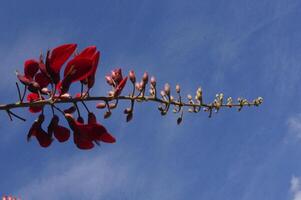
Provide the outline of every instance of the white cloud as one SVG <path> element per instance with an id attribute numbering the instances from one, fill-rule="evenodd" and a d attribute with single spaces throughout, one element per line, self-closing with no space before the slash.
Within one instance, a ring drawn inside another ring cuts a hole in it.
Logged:
<path id="1" fill-rule="evenodd" d="M 56 165 L 52 164 L 38 177 L 34 179 L 18 191 L 15 193 L 23 199 L 63 199 L 67 197 L 85 199 L 99 199 L 110 193 L 114 193 L 114 191 L 119 191 L 118 188 L 120 188 L 122 183 L 128 179 L 127 177 L 129 173 L 129 164 L 127 163 L 112 164 L 108 156 L 100 155 L 88 158 L 80 156 L 61 162 L 56 161 Z"/>
<path id="2" fill-rule="evenodd" d="M 287 122 L 289 130 L 289 132 L 295 134 L 296 137 L 300 139 L 301 139 L 301 115 L 296 115 L 298 116 L 290 117 Z"/>
<path id="3" fill-rule="evenodd" d="M 291 200 L 301 200 L 301 192 L 300 177 L 296 177 L 294 175 L 291 179 L 291 185 L 290 189 L 293 195 L 293 199 Z"/>

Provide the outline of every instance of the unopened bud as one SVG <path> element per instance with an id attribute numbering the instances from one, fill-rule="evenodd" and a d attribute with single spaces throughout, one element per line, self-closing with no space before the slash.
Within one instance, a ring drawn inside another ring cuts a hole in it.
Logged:
<path id="1" fill-rule="evenodd" d="M 148 83 L 148 73 L 146 72 L 144 72 L 142 79 L 143 83 L 146 84 Z"/>
<path id="2" fill-rule="evenodd" d="M 161 90 L 160 92 L 161 96 L 164 96 L 162 97 L 166 96 L 166 95 L 165 91 Z"/>
<path id="3" fill-rule="evenodd" d="M 189 93 L 187 96 L 188 100 L 192 100 L 192 97 Z"/>
<path id="4" fill-rule="evenodd" d="M 106 104 L 104 103 L 98 103 L 96 106 L 96 108 L 100 109 L 104 109 L 106 106 Z"/>
<path id="5" fill-rule="evenodd" d="M 68 93 L 65 93 L 59 97 L 63 98 L 61 99 L 70 99 L 71 97 L 72 96 Z"/>
<path id="6" fill-rule="evenodd" d="M 126 122 L 127 122 L 131 121 L 133 117 L 133 113 L 131 112 L 132 113 L 128 113 L 126 118 Z"/>
<path id="7" fill-rule="evenodd" d="M 142 86 L 141 88 L 140 83 L 136 82 L 135 87 L 138 91 L 141 91 L 142 90 Z"/>
<path id="8" fill-rule="evenodd" d="M 170 86 L 167 82 L 164 86 L 164 90 L 167 95 L 171 94 L 170 93 Z"/>
<path id="9" fill-rule="evenodd" d="M 133 84 L 134 83 L 136 82 L 136 78 L 135 74 L 133 70 L 130 70 L 129 75 L 130 80 Z"/>
<path id="10" fill-rule="evenodd" d="M 115 109 L 117 106 L 117 104 L 111 103 L 109 105 L 110 110 L 111 109 Z"/>
<path id="11" fill-rule="evenodd" d="M 176 86 L 176 92 L 179 93 L 180 93 L 180 85 L 178 83 Z"/>
<path id="12" fill-rule="evenodd" d="M 111 112 L 109 111 L 107 111 L 104 115 L 105 120 L 106 119 L 110 117 L 111 116 Z"/>
<path id="13" fill-rule="evenodd" d="M 105 76 L 106 81 L 109 85 L 113 85 L 114 82 L 111 76 Z"/>
<path id="14" fill-rule="evenodd" d="M 114 91 L 109 91 L 108 94 L 109 97 L 113 97 L 114 95 Z"/>
<path id="15" fill-rule="evenodd" d="M 154 76 L 153 77 L 152 75 L 151 80 L 150 82 L 153 87 L 156 87 L 156 80 Z"/>

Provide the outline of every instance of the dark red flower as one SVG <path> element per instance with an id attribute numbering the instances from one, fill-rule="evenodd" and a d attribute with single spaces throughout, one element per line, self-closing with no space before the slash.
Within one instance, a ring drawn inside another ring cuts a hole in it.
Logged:
<path id="1" fill-rule="evenodd" d="M 86 48 L 75 57 L 77 58 L 81 58 L 92 59 L 93 61 L 92 73 L 85 79 L 80 81 L 82 82 L 82 83 L 87 85 L 89 87 L 87 88 L 92 88 L 94 84 L 95 80 L 95 75 L 98 65 L 100 56 L 100 52 L 98 50 L 97 52 L 96 46 L 90 46 Z"/>
<path id="2" fill-rule="evenodd" d="M 96 116 L 95 116 L 93 112 L 92 114 L 91 111 L 88 115 L 88 126 L 89 124 L 91 128 L 92 127 L 91 137 L 95 140 L 102 141 L 108 143 L 115 143 L 116 141 L 116 139 L 110 134 L 108 132 L 104 126 L 97 122 Z"/>
<path id="3" fill-rule="evenodd" d="M 78 148 L 83 149 L 90 149 L 94 147 L 93 141 L 97 143 L 99 142 L 97 141 L 101 141 L 109 143 L 115 143 L 116 141 L 114 137 L 110 134 L 107 131 L 105 127 L 98 123 L 97 123 L 95 115 L 93 113 L 89 113 L 88 120 L 88 124 L 80 123 L 78 119 L 77 121 L 69 114 L 65 114 L 65 116 L 71 128 L 74 132 L 74 142 L 77 146 Z"/>
<path id="4" fill-rule="evenodd" d="M 39 101 L 40 99 L 39 95 L 35 93 L 29 93 L 27 96 L 27 100 L 28 102 L 32 102 Z M 29 109 L 30 112 L 35 113 L 41 112 L 43 107 L 41 106 L 30 106 Z"/>
<path id="5" fill-rule="evenodd" d="M 16 72 L 17 78 L 18 78 L 20 82 L 26 86 L 27 86 L 28 90 L 32 92 L 36 93 L 41 90 L 41 88 L 39 84 L 30 77 L 26 77 L 25 75 L 21 75 L 17 70 Z"/>
<path id="6" fill-rule="evenodd" d="M 28 59 L 30 60 L 26 60 L 24 64 L 24 74 L 27 78 L 32 79 L 33 79 L 33 78 L 38 71 L 39 69 L 39 64 L 36 60 L 32 59 Z"/>
<path id="7" fill-rule="evenodd" d="M 83 119 L 81 118 L 77 120 L 75 120 L 71 114 L 65 114 L 65 116 L 68 122 L 71 129 L 73 130 L 74 142 L 79 149 L 88 150 L 88 149 L 92 149 L 94 146 L 93 141 L 90 136 L 90 129 L 86 126 L 83 123 Z"/>
<path id="8" fill-rule="evenodd" d="M 64 44 L 53 49 L 47 58 L 49 63 L 50 68 L 56 73 L 59 73 L 63 65 L 69 58 L 74 52 L 77 47 L 77 44 Z"/>
<path id="9" fill-rule="evenodd" d="M 64 79 L 59 84 L 59 89 L 61 94 L 68 92 L 69 88 L 72 82 L 81 81 L 85 79 L 93 73 L 93 61 L 92 59 L 82 58 L 75 58 L 71 60 L 70 60 L 67 65 L 64 71 Z"/>
<path id="10" fill-rule="evenodd" d="M 44 115 L 41 114 L 38 118 L 33 124 L 30 129 L 27 136 L 27 140 L 29 141 L 31 137 L 35 136 L 37 139 L 40 145 L 40 146 L 45 148 L 51 145 L 52 141 L 52 137 L 48 133 L 43 130 L 41 126 L 44 121 Z"/>
<path id="11" fill-rule="evenodd" d="M 54 134 L 54 137 L 60 142 L 64 142 L 68 140 L 70 136 L 70 132 L 69 129 L 59 125 L 59 117 L 56 115 L 54 115 L 48 127 L 48 134 L 50 135 Z"/>
<path id="12" fill-rule="evenodd" d="M 60 80 L 60 71 L 63 65 L 69 58 L 73 53 L 75 50 L 77 46 L 76 44 L 65 44 L 54 48 L 51 52 L 49 51 L 47 52 L 46 61 L 45 67 L 47 72 L 54 83 L 57 84 Z"/>

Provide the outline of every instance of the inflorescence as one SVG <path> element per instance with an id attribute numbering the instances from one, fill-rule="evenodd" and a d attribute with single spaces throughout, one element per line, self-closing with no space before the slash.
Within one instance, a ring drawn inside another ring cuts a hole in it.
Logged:
<path id="1" fill-rule="evenodd" d="M 76 44 L 65 44 L 48 51 L 45 57 L 41 54 L 38 60 L 32 59 L 26 60 L 24 64 L 24 75 L 16 71 L 17 78 L 24 86 L 22 93 L 18 82 L 16 84 L 19 98 L 19 102 L 10 104 L 0 105 L 0 110 L 6 111 L 11 120 L 15 117 L 24 121 L 26 120 L 13 112 L 12 109 L 28 107 L 31 113 L 40 113 L 28 132 L 27 139 L 29 140 L 34 136 L 42 147 L 49 147 L 55 137 L 58 142 L 66 142 L 70 136 L 70 129 L 59 125 L 59 117 L 56 112 L 60 113 L 67 121 L 70 128 L 73 132 L 73 139 L 76 146 L 81 149 L 90 149 L 101 142 L 110 143 L 114 143 L 116 140 L 107 130 L 103 125 L 98 122 L 94 113 L 90 111 L 85 102 L 90 101 L 97 101 L 96 108 L 101 109 L 105 109 L 104 118 L 109 118 L 115 108 L 117 108 L 119 101 L 126 100 L 130 102 L 129 107 L 124 110 L 127 122 L 133 119 L 134 111 L 134 106 L 136 102 L 156 102 L 159 104 L 158 109 L 161 115 L 166 115 L 172 107 L 173 113 L 178 113 L 177 125 L 182 122 L 185 110 L 192 113 L 197 113 L 201 111 L 207 112 L 210 118 L 214 112 L 218 112 L 222 108 L 231 108 L 236 107 L 239 111 L 246 106 L 258 106 L 263 103 L 263 98 L 259 97 L 251 101 L 244 98 L 238 98 L 236 102 L 231 97 L 225 98 L 223 93 L 216 94 L 215 99 L 209 103 L 203 102 L 203 91 L 200 86 L 196 91 L 194 97 L 188 93 L 187 98 L 183 98 L 180 85 L 176 85 L 174 94 L 170 86 L 167 82 L 162 90 L 158 90 L 156 78 L 154 76 L 150 77 L 146 71 L 139 82 L 133 70 L 129 72 L 128 76 L 123 76 L 121 67 L 112 70 L 110 74 L 105 76 L 105 80 L 111 89 L 106 96 L 91 96 L 90 91 L 93 87 L 100 57 L 100 53 L 95 46 L 90 46 L 78 53 Z M 52 118 L 46 132 L 42 127 L 45 118 L 44 111 L 45 107 L 49 107 L 52 112 Z M 80 83 L 80 87 L 78 93 L 74 95 L 69 94 L 70 86 L 76 82 Z M 88 113 L 87 122 L 85 123 L 78 107 L 78 103 L 82 104 Z M 131 82 L 131 92 L 127 95 L 121 95 L 123 90 L 128 82 Z M 71 104 L 68 109 L 62 110 L 58 104 Z M 61 77 L 61 69 L 65 65 L 62 79 Z M 27 91 L 31 92 L 26 95 Z"/>

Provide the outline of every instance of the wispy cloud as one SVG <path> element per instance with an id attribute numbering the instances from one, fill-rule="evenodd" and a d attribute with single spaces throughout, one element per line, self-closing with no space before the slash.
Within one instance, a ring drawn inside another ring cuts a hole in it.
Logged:
<path id="1" fill-rule="evenodd" d="M 114 194 L 114 191 L 119 191 L 122 183 L 127 180 L 130 164 L 123 163 L 115 164 L 110 163 L 108 156 L 101 156 L 87 158 L 83 158 L 84 157 L 80 156 L 73 158 L 55 165 L 51 164 L 49 168 L 42 173 L 42 176 L 37 177 L 30 182 L 18 191 L 15 193 L 25 199 L 63 199 L 67 197 L 85 199 L 99 199 L 105 196 L 109 196 L 109 193 Z M 58 170 L 60 169 L 66 169 L 64 170 Z"/>
<path id="2" fill-rule="evenodd" d="M 293 196 L 292 200 L 301 200 L 301 192 L 300 177 L 293 176 L 291 179 L 291 185 L 290 189 L 293 195 Z"/>
<path id="3" fill-rule="evenodd" d="M 289 118 L 287 121 L 289 132 L 293 134 L 299 139 L 301 139 L 301 114 L 294 116 Z"/>

